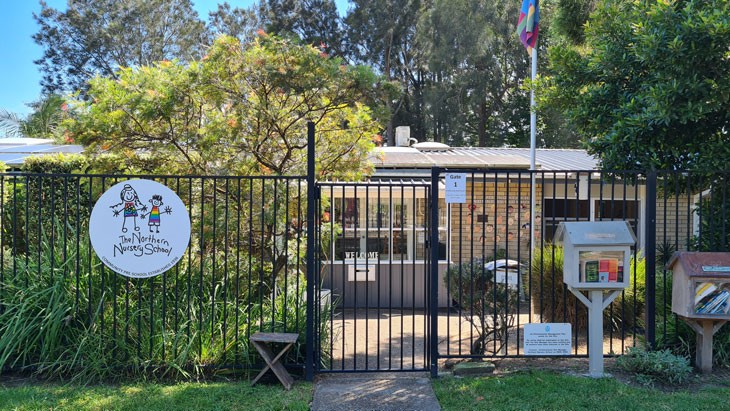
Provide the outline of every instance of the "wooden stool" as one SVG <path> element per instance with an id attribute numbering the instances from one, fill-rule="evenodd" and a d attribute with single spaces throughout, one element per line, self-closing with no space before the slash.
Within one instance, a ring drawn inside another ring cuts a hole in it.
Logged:
<path id="1" fill-rule="evenodd" d="M 251 342 L 267 364 L 253 380 L 251 386 L 255 385 L 258 380 L 270 369 L 272 370 L 278 379 L 284 386 L 289 391 L 293 383 L 293 379 L 288 373 L 283 365 L 280 361 L 298 339 L 299 333 L 265 333 L 257 332 L 249 337 Z M 276 343 L 286 344 L 275 357 L 269 345 Z"/>

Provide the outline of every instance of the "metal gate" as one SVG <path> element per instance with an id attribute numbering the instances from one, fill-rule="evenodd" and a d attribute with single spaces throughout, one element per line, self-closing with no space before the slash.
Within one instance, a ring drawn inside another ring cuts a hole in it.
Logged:
<path id="1" fill-rule="evenodd" d="M 430 290 L 432 286 L 430 276 L 430 182 L 416 179 L 399 179 L 361 183 L 318 183 L 316 190 L 316 213 L 318 220 L 315 240 L 318 254 L 314 282 L 316 301 L 314 305 L 315 351 L 315 370 L 323 372 L 396 371 L 421 371 L 429 369 Z"/>

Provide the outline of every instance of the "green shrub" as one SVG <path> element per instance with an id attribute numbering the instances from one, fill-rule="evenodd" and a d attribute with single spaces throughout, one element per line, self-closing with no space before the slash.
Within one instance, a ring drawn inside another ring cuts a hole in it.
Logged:
<path id="1" fill-rule="evenodd" d="M 689 381 L 692 377 L 692 370 L 689 361 L 686 357 L 675 355 L 669 350 L 649 351 L 636 347 L 630 347 L 627 353 L 617 359 L 617 365 L 621 368 L 629 372 L 635 373 L 638 381 L 646 385 L 652 385 L 656 382 L 666 385 L 680 385 Z"/>
<path id="2" fill-rule="evenodd" d="M 549 244 L 543 248 L 535 251 L 532 261 L 530 288 L 533 311 L 542 315 L 543 321 L 552 322 L 569 322 L 578 330 L 586 330 L 588 317 L 586 308 L 567 288 L 563 281 L 563 269 L 564 257 L 562 248 Z M 616 331 L 627 330 L 631 328 L 640 326 L 645 306 L 645 259 L 640 256 L 632 259 L 627 273 L 630 277 L 629 287 L 604 311 L 604 329 Z"/>
<path id="3" fill-rule="evenodd" d="M 485 269 L 485 260 L 475 259 L 468 262 L 449 266 L 445 280 L 450 296 L 459 308 L 461 317 L 472 325 L 477 334 L 477 338 L 472 341 L 471 355 L 498 354 L 506 343 L 508 333 L 515 325 L 517 304 L 519 304 L 517 288 L 509 288 L 499 282 L 495 284 L 493 272 Z"/>

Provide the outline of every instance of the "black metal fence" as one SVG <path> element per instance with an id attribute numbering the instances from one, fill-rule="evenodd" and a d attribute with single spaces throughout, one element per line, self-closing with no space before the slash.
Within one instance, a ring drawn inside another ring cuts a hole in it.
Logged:
<path id="1" fill-rule="evenodd" d="M 409 371 L 428 369 L 430 352 L 427 339 L 430 321 L 426 313 L 431 309 L 428 241 L 430 226 L 429 214 L 430 194 L 430 182 L 419 179 L 399 179 L 361 183 L 322 183 L 318 185 L 319 200 L 317 208 L 320 218 L 318 266 L 313 278 L 319 294 L 316 323 L 320 325 L 323 338 L 318 348 L 321 358 L 317 365 L 319 371 L 369 371 L 374 370 Z M 446 242 L 444 231 L 442 246 Z"/>
<path id="2" fill-rule="evenodd" d="M 0 177 L 0 249 L 0 306 L 3 314 L 39 316 L 51 303 L 60 314 L 61 324 L 52 324 L 64 345 L 72 345 L 74 349 L 59 348 L 54 361 L 68 363 L 68 369 L 90 366 L 92 359 L 106 368 L 175 370 L 189 372 L 207 368 L 248 368 L 261 362 L 249 346 L 248 337 L 255 331 L 300 332 L 303 344 L 306 321 L 304 291 L 306 282 L 303 227 L 306 215 L 306 181 L 300 177 L 209 177 L 7 174 Z M 116 274 L 104 266 L 93 251 L 89 239 L 89 218 L 96 199 L 114 183 L 131 178 L 153 179 L 175 191 L 185 204 L 191 220 L 191 238 L 185 256 L 171 269 L 156 278 L 132 279 Z M 44 367 L 52 335 L 45 337 L 34 346 L 20 347 L 5 353 L 13 359 L 7 363 L 15 368 Z M 304 351 L 300 343 L 289 359 L 289 363 L 304 364 Z M 46 289 L 58 290 L 52 295 L 42 293 Z"/>
<path id="3" fill-rule="evenodd" d="M 523 324 L 539 322 L 567 322 L 573 326 L 573 356 L 587 355 L 586 310 L 567 290 L 562 281 L 561 251 L 550 244 L 559 221 L 628 220 L 637 237 L 628 289 L 605 311 L 605 355 L 622 354 L 632 345 L 672 346 L 681 338 L 677 319 L 671 312 L 671 274 L 663 268 L 670 255 L 677 250 L 728 251 L 728 173 L 695 175 L 681 172 L 450 170 L 435 168 L 430 176 L 355 183 L 315 183 L 313 177 L 218 177 L 4 174 L 0 181 L 0 330 L 18 332 L 18 346 L 0 348 L 9 368 L 42 367 L 46 359 L 60 360 L 70 368 L 94 366 L 115 369 L 201 370 L 207 368 L 251 368 L 261 363 L 248 344 L 248 337 L 255 331 L 299 332 L 300 341 L 287 363 L 320 371 L 435 370 L 441 361 L 451 358 L 522 356 Z M 167 273 L 148 279 L 127 279 L 105 268 L 91 248 L 88 233 L 89 214 L 100 195 L 116 182 L 131 178 L 153 179 L 175 191 L 187 207 L 193 228 L 186 255 Z M 443 176 L 451 171 L 467 176 L 466 202 L 446 203 Z"/>

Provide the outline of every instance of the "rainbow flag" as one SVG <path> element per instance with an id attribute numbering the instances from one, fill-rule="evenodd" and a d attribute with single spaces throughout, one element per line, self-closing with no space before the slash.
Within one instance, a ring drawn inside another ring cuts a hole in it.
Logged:
<path id="1" fill-rule="evenodd" d="M 520 16 L 518 21 L 517 32 L 521 41 L 531 55 L 532 51 L 536 44 L 538 35 L 539 9 L 538 4 L 538 0 L 523 0 L 522 6 L 520 12 Z"/>

